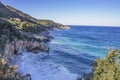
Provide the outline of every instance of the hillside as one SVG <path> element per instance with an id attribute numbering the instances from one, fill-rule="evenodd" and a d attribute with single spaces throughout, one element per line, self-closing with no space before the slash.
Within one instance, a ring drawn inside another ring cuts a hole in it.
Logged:
<path id="1" fill-rule="evenodd" d="M 21 40 L 25 40 L 34 41 L 32 40 L 42 41 L 44 42 L 49 41 L 49 34 L 48 33 L 47 31 L 50 29 L 68 28 L 68 27 L 50 20 L 42 20 L 36 19 L 27 14 L 26 14 L 21 11 L 14 8 L 10 6 L 6 6 L 0 2 L 0 53 L 2 52 L 3 54 L 5 47 L 4 49 L 6 42 L 10 42 L 12 44 L 13 41 L 14 43 L 15 39 Z M 37 34 L 42 33 L 43 31 L 45 35 L 46 33 L 48 36 L 47 35 L 48 38 L 46 38 L 46 36 L 42 37 L 44 38 L 39 38 L 39 39 L 34 36 L 34 34 Z"/>
<path id="2" fill-rule="evenodd" d="M 10 6 L 7 6 L 3 5 L 0 1 L 0 18 L 2 18 L 9 22 L 15 26 L 19 29 L 24 30 L 22 31 L 30 32 L 34 33 L 39 32 L 43 30 L 57 28 L 68 28 L 68 27 L 63 25 L 50 20 L 44 20 L 36 19 L 27 14 L 26 14 L 21 11 L 14 8 Z M 35 28 L 32 27 L 37 27 L 37 29 Z M 33 30 L 34 28 L 34 32 Z"/>
<path id="3" fill-rule="evenodd" d="M 0 56 L 4 56 L 6 59 L 9 53 L 9 55 L 16 53 L 20 53 L 23 51 L 21 50 L 28 49 L 26 50 L 36 52 L 42 51 L 46 51 L 50 50 L 44 45 L 41 44 L 44 43 L 45 43 L 49 41 L 50 40 L 50 36 L 48 30 L 53 29 L 68 28 L 68 27 L 50 20 L 42 20 L 36 19 L 27 14 L 26 14 L 21 11 L 14 8 L 10 6 L 6 6 L 0 2 Z M 39 34 L 42 33 L 42 35 L 41 36 L 37 35 Z M 11 46 L 13 46 L 13 49 L 11 49 Z M 39 45 L 40 44 L 42 45 Z M 16 47 L 17 46 L 19 47 Z"/>
<path id="4" fill-rule="evenodd" d="M 16 66 L 9 66 L 7 62 L 13 55 L 20 55 L 25 50 L 29 52 L 37 53 L 44 52 L 49 52 L 49 47 L 46 43 L 50 41 L 51 37 L 49 34 L 49 30 L 52 29 L 59 29 L 63 28 L 64 29 L 68 28 L 68 27 L 50 20 L 42 20 L 36 19 L 27 14 L 26 14 L 21 11 L 14 8 L 10 6 L 6 6 L 0 2 L 0 80 L 27 80 L 31 77 L 29 76 L 31 75 L 27 74 L 23 76 L 16 72 Z"/>

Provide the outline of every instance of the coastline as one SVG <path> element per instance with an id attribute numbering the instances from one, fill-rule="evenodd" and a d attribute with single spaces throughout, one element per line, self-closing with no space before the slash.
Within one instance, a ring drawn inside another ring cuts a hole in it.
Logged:
<path id="1" fill-rule="evenodd" d="M 11 61 L 12 56 L 17 55 L 15 56 L 20 55 L 21 55 L 24 50 L 28 52 L 33 52 L 30 54 L 40 54 L 41 52 L 45 52 L 49 53 L 49 49 L 50 51 L 49 46 L 50 45 L 47 45 L 51 40 L 53 37 L 51 37 L 50 33 L 49 35 L 49 30 L 45 31 L 44 31 L 39 34 L 35 34 L 31 35 L 27 33 L 21 35 L 26 35 L 27 37 L 27 38 L 22 40 L 22 39 L 13 38 L 15 39 L 11 42 L 9 42 L 9 41 L 5 43 L 4 52 L 2 53 L 5 53 L 1 56 L 3 60 L 4 58 L 8 63 L 6 64 L 13 65 L 14 62 Z M 30 80 L 30 75 L 29 73 L 25 74 L 27 75 L 21 76 L 21 78 L 25 76 L 27 76 L 24 78 L 29 78 Z M 19 69 L 19 66 L 18 67 Z"/>
<path id="2" fill-rule="evenodd" d="M 1 53 L 0 54 L 2 59 L 5 59 L 5 61 L 9 62 L 7 66 L 13 65 L 9 63 L 13 63 L 15 62 L 10 62 L 11 60 L 10 58 L 14 55 L 21 55 L 21 53 L 25 50 L 29 52 L 33 52 L 31 53 L 37 54 L 41 52 L 45 52 L 49 53 L 49 46 L 47 44 L 51 41 L 52 37 L 49 34 L 49 30 L 53 30 L 52 29 L 48 29 L 45 31 L 43 31 L 38 34 L 39 33 L 35 34 L 32 34 L 24 32 L 18 30 L 13 26 L 8 23 L 1 23 L 0 21 L 0 24 L 2 28 L 0 29 L 1 31 L 0 35 L 1 34 L 7 36 L 5 37 L 9 36 L 10 36 L 10 38 L 8 37 L 8 40 L 4 43 L 0 43 L 5 46 L 2 48 L 4 49 L 0 49 Z M 30 74 L 28 73 L 24 75 L 19 77 L 19 78 L 23 78 L 23 77 L 31 79 L 30 78 Z M 13 32 L 12 36 L 10 33 L 9 35 L 9 30 L 12 31 L 13 31 Z M 4 40 L 4 37 L 1 36 L 0 38 Z M 5 33 L 5 31 L 8 31 L 8 34 Z M 11 42 L 9 39 L 12 39 Z M 19 37 L 18 35 L 19 33 Z M 19 65 L 18 67 L 20 67 Z"/>
<path id="3" fill-rule="evenodd" d="M 0 2 L 0 59 L 5 60 L 6 64 L 8 64 L 7 61 L 9 62 L 10 58 L 14 55 L 21 55 L 21 54 L 25 49 L 28 52 L 33 52 L 31 53 L 37 54 L 41 52 L 48 52 L 49 54 L 49 46 L 46 44 L 50 42 L 52 38 L 49 34 L 49 30 L 60 29 L 66 29 L 69 27 L 67 26 L 62 25 L 64 24 L 57 23 L 51 20 L 44 20 L 36 19 L 25 13 L 10 6 L 7 6 L 3 4 Z M 11 65 L 7 65 L 8 68 Z M 4 80 L 4 77 L 5 75 L 2 76 Z M 11 74 L 14 75 L 14 73 Z"/>
<path id="4" fill-rule="evenodd" d="M 21 1 L 10 1 L 4 0 L 0 2 L 0 80 L 120 80 L 120 26 L 119 19 L 120 21 L 119 12 L 120 3 L 118 0 L 110 1 L 86 1 L 82 0 L 74 1 L 68 1 L 60 0 L 62 1 L 51 0 L 47 0 Z M 25 12 L 22 11 L 27 11 Z"/>

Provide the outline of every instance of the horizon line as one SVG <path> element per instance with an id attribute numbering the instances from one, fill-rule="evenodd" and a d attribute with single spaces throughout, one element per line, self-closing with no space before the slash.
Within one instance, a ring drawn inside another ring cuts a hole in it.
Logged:
<path id="1" fill-rule="evenodd" d="M 120 26 L 107 25 L 80 25 L 76 24 L 78 25 L 74 24 L 68 24 L 65 26 L 81 26 L 90 27 L 88 26 L 93 27 L 120 27 Z"/>

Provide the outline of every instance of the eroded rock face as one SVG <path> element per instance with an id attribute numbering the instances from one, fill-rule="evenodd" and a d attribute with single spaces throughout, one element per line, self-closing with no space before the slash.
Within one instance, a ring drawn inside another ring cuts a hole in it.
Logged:
<path id="1" fill-rule="evenodd" d="M 21 40 L 15 39 L 15 40 L 11 42 L 7 42 L 5 46 L 4 55 L 3 53 L 3 58 L 7 59 L 8 58 L 12 55 L 14 54 L 18 54 L 16 55 L 20 54 L 25 50 L 35 53 L 38 53 L 42 51 L 48 52 L 49 51 L 49 47 L 44 45 L 46 43 L 44 43 L 37 41 L 33 41 Z"/>
<path id="2" fill-rule="evenodd" d="M 32 42 L 28 42 L 26 46 L 27 51 L 29 51 L 35 53 L 39 53 L 41 51 L 48 51 L 49 50 L 48 46 L 43 45 L 43 44 L 36 41 Z"/>

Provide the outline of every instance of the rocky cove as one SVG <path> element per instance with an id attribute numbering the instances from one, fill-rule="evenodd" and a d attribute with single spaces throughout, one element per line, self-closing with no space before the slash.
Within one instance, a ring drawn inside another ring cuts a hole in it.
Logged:
<path id="1" fill-rule="evenodd" d="M 0 2 L 0 79 L 5 80 L 31 80 L 30 78 L 30 74 L 28 73 L 24 75 L 18 74 L 20 73 L 15 70 L 21 66 L 17 66 L 12 60 L 12 57 L 15 55 L 22 55 L 22 54 L 24 51 L 29 52 L 31 52 L 31 54 L 37 54 L 42 52 L 46 52 L 49 53 L 49 43 L 53 37 L 50 36 L 49 30 L 67 29 L 70 27 L 68 27 L 50 20 L 36 19 L 25 13 L 10 6 L 7 6 L 3 4 Z"/>
<path id="2" fill-rule="evenodd" d="M 45 35 L 47 34 L 48 36 L 44 36 L 40 35 L 34 36 L 35 39 L 35 37 L 40 41 L 32 40 L 27 41 L 29 40 L 23 40 L 13 39 L 15 40 L 11 42 L 7 42 L 5 45 L 5 48 L 4 53 L 2 57 L 6 59 L 11 57 L 13 55 L 20 55 L 24 50 L 29 51 L 35 53 L 39 53 L 40 51 L 44 51 L 48 52 L 49 50 L 49 46 L 46 45 L 48 40 L 49 43 L 51 37 L 49 35 L 48 32 L 44 32 Z"/>
<path id="3" fill-rule="evenodd" d="M 45 30 L 47 31 L 43 31 L 39 33 L 34 34 L 28 33 L 22 31 L 18 31 L 17 33 L 19 32 L 22 37 L 24 36 L 26 38 L 21 39 L 23 38 L 18 38 L 20 36 L 15 36 L 14 39 L 10 40 L 8 39 L 7 41 L 7 38 L 5 44 L 4 42 L 4 46 L 3 51 L 2 49 L 0 55 L 2 59 L 7 61 L 7 65 L 12 66 L 12 65 L 16 65 L 16 66 L 18 65 L 14 64 L 13 57 L 14 55 L 18 56 L 16 55 L 22 55 L 24 51 L 29 52 L 33 52 L 29 54 L 41 54 L 39 53 L 44 52 L 49 53 L 49 43 L 53 37 L 50 36 L 49 31 L 50 30 Z M 18 73 L 20 72 L 16 73 L 20 75 L 19 76 L 18 79 L 23 80 L 31 80 L 30 75 L 29 73 L 21 76 L 22 75 Z M 14 76 L 11 77 L 15 77 L 15 74 L 13 73 L 9 73 Z M 21 67 L 19 65 L 16 69 L 17 71 L 17 68 Z M 4 37 L 0 37 L 3 39 L 4 41 Z M 11 75 L 7 75 L 8 77 Z M 8 36 L 6 35 L 5 35 L 6 37 Z M 14 36 L 12 35 L 11 35 L 9 36 Z M 2 28 L 1 29 L 2 31 Z"/>
<path id="4" fill-rule="evenodd" d="M 119 11 L 120 5 L 120 0 L 80 0 L 40 0 L 0 0 L 0 80 L 120 80 L 120 22 Z M 69 25 L 69 27 L 64 25 L 63 24 Z M 68 30 L 62 30 L 64 29 L 70 29 Z"/>

